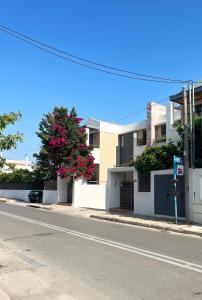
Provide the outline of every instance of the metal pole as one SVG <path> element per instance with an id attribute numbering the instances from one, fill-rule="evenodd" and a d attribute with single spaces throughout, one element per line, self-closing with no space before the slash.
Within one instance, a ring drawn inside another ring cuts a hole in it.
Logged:
<path id="1" fill-rule="evenodd" d="M 184 173 L 185 179 L 185 204 L 186 218 L 186 222 L 189 223 L 189 158 L 188 139 L 188 125 L 187 106 L 187 94 L 186 87 L 183 87 L 183 92 L 184 110 L 184 152 L 185 170 L 185 175 Z"/>
<path id="2" fill-rule="evenodd" d="M 193 116 L 192 111 L 193 113 L 192 97 L 192 84 L 193 83 L 189 82 L 189 123 L 190 133 L 189 131 L 190 137 L 190 167 L 193 168 Z"/>
<path id="3" fill-rule="evenodd" d="M 195 97 L 194 84 L 192 81 L 192 157 L 193 162 L 192 164 L 194 169 L 195 167 L 195 126 L 194 122 L 195 116 Z"/>
<path id="4" fill-rule="evenodd" d="M 177 212 L 177 179 L 176 168 L 176 164 L 175 166 L 176 162 L 176 156 L 174 156 L 174 161 L 173 159 L 174 163 L 173 167 L 174 171 L 174 200 L 175 216 L 175 223 L 177 224 L 178 217 Z"/>

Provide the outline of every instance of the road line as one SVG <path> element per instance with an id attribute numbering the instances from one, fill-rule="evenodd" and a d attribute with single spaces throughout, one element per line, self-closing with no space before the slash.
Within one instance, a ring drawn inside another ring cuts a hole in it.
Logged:
<path id="1" fill-rule="evenodd" d="M 166 263 L 173 265 L 190 270 L 200 273 L 202 273 L 202 265 L 197 264 L 165 255 L 155 252 L 128 245 L 123 243 L 116 242 L 111 240 L 100 238 L 99 237 L 87 234 L 77 231 L 70 230 L 63 227 L 57 226 L 50 224 L 38 221 L 33 219 L 21 217 L 21 216 L 1 211 L 0 210 L 0 214 L 11 218 L 30 223 L 51 229 L 82 238 L 95 242 L 126 251 L 132 253 L 146 257 Z"/>

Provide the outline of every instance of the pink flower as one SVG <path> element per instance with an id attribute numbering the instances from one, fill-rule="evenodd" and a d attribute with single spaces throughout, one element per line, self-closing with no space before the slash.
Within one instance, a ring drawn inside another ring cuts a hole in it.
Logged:
<path id="1" fill-rule="evenodd" d="M 56 146 L 57 142 L 55 139 L 51 139 L 51 141 L 49 143 L 50 146 Z"/>
<path id="2" fill-rule="evenodd" d="M 67 175 L 67 171 L 69 170 L 65 167 L 60 167 L 57 171 L 57 175 L 58 175 L 62 177 L 66 177 Z"/>

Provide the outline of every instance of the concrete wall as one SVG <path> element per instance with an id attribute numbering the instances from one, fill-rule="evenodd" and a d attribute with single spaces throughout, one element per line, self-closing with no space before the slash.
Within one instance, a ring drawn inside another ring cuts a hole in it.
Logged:
<path id="1" fill-rule="evenodd" d="M 152 171 L 150 177 L 151 175 L 151 191 L 149 192 L 139 192 L 138 189 L 138 178 L 137 173 L 135 170 L 134 183 L 134 214 L 145 215 L 150 216 L 154 216 L 154 176 L 156 175 L 169 174 L 173 174 L 173 170 L 171 169 L 169 170 L 164 170 Z"/>
<path id="2" fill-rule="evenodd" d="M 152 145 L 155 141 L 155 125 L 166 123 L 166 107 L 163 105 L 158 104 L 153 102 L 150 102 L 147 106 L 147 144 L 148 146 Z"/>
<path id="3" fill-rule="evenodd" d="M 189 184 L 190 188 L 189 190 L 190 210 L 190 218 L 192 222 L 194 222 L 202 224 L 202 169 L 190 169 Z"/>
<path id="4" fill-rule="evenodd" d="M 73 204 L 72 202 L 73 207 L 85 207 L 97 209 L 106 209 L 106 185 L 100 185 L 88 184 L 85 182 L 81 180 L 75 180 L 73 188 Z"/>
<path id="5" fill-rule="evenodd" d="M 136 169 L 134 172 L 134 214 L 142 215 L 153 216 L 154 214 L 154 201 L 153 201 L 151 192 L 139 192 L 138 189 L 138 175 Z"/>
<path id="6" fill-rule="evenodd" d="M 134 167 L 119 167 L 115 168 L 112 168 L 108 170 L 108 179 L 107 190 L 106 205 L 106 209 L 108 210 L 111 208 L 119 208 L 120 206 L 120 182 L 124 180 L 124 174 L 127 173 L 133 173 L 135 169 Z M 134 179 L 134 174 L 133 177 Z"/>
<path id="7" fill-rule="evenodd" d="M 104 132 L 100 132 L 100 171 L 99 178 L 100 184 L 106 184 L 108 168 L 111 168 L 115 166 L 116 164 L 116 148 L 118 145 L 118 135 Z"/>
<path id="8" fill-rule="evenodd" d="M 43 204 L 54 204 L 58 203 L 58 195 L 57 190 L 44 190 L 43 193 Z"/>
<path id="9" fill-rule="evenodd" d="M 100 164 L 100 149 L 98 148 L 94 148 L 92 152 L 92 156 L 95 158 L 95 162 L 94 160 L 95 164 Z"/>
<path id="10" fill-rule="evenodd" d="M 179 138 L 178 134 L 177 133 L 175 128 L 173 128 L 175 121 L 180 120 L 181 120 L 181 111 L 179 110 L 175 110 L 175 104 L 172 102 L 171 102 L 167 105 L 166 110 L 166 141 L 168 142 L 170 138 L 176 142 Z"/>
<path id="11" fill-rule="evenodd" d="M 2 190 L 1 188 L 0 193 L 0 197 L 4 198 L 8 198 L 20 200 L 27 202 L 29 202 L 28 197 L 28 195 L 31 190 Z"/>
<path id="12" fill-rule="evenodd" d="M 110 172 L 108 177 L 109 179 L 107 187 L 107 198 L 106 209 L 108 210 L 111 208 L 116 208 L 120 207 L 120 182 L 121 182 L 123 177 L 121 173 Z"/>
<path id="13" fill-rule="evenodd" d="M 137 145 L 137 133 L 136 131 L 133 135 L 133 158 L 135 161 L 135 158 L 143 152 L 146 146 L 144 145 L 141 146 Z"/>

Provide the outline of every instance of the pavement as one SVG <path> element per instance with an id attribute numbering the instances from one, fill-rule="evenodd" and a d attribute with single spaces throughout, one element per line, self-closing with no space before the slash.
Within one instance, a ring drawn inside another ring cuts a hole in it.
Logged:
<path id="1" fill-rule="evenodd" d="M 144 227 L 151 228 L 163 231 L 168 231 L 177 233 L 182 234 L 192 235 L 202 237 L 202 225 L 196 224 L 187 224 L 180 220 L 178 224 L 175 224 L 174 220 L 170 219 L 162 218 L 153 218 L 145 216 L 134 215 L 133 213 L 126 211 L 116 209 L 109 211 L 100 210 L 84 208 L 75 208 L 71 206 L 54 204 L 50 205 L 39 204 L 31 203 L 27 203 L 14 199 L 0 198 L 0 202 L 8 203 L 13 205 L 26 206 L 31 207 L 48 210 L 56 212 L 65 214 L 69 214 L 82 217 L 98 219 L 100 220 L 113 222 Z"/>
<path id="2" fill-rule="evenodd" d="M 60 213 L 50 210 L 38 209 L 24 205 L 11 205 L 1 201 L 0 206 L 0 299 L 5 300 L 64 299 L 77 299 L 102 300 L 106 299 L 147 300 L 179 300 L 202 299 L 202 238 L 185 235 L 181 235 L 135 226 L 125 226 L 119 223 L 105 222 L 95 219 L 72 214 Z"/>

